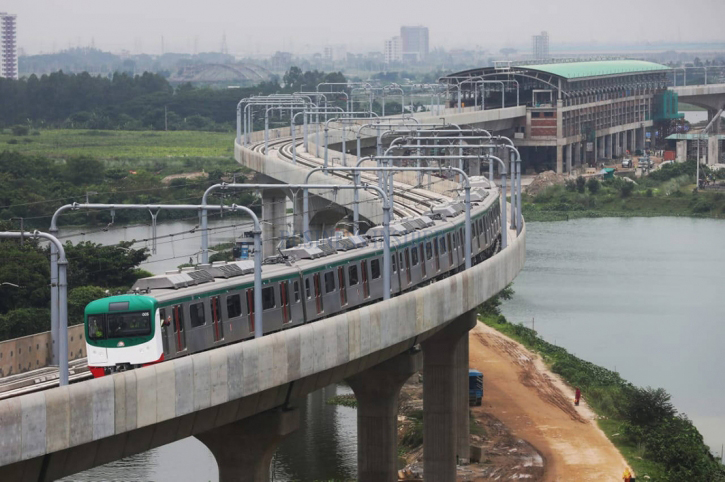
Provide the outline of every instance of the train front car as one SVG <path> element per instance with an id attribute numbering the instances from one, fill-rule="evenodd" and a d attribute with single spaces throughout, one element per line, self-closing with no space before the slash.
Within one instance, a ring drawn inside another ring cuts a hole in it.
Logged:
<path id="1" fill-rule="evenodd" d="M 96 378 L 115 372 L 127 370 L 162 361 L 163 355 L 161 324 L 156 300 L 152 297 L 139 295 L 122 295 L 100 299 L 89 303 L 85 310 L 85 331 L 89 369 Z"/>

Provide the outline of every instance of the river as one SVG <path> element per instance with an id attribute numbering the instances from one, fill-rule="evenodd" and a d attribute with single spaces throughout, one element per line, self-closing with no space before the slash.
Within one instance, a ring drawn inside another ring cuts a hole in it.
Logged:
<path id="1" fill-rule="evenodd" d="M 676 407 L 691 418 L 716 453 L 725 439 L 725 378 L 721 375 L 725 365 L 718 355 L 725 336 L 723 288 L 725 221 L 681 218 L 606 218 L 527 224 L 527 263 L 514 283 L 515 297 L 503 305 L 504 312 L 511 322 L 535 323 L 536 330 L 546 339 L 564 347 L 583 358 L 619 372 L 626 379 L 640 386 L 664 387 L 671 394 Z M 350 392 L 348 387 L 334 385 L 309 395 L 301 408 L 302 428 L 283 442 L 273 461 L 274 481 L 353 480 L 356 473 L 356 410 L 324 403 L 328 397 Z M 82 482 L 113 480 L 170 482 L 175 480 L 212 481 L 217 479 L 216 463 L 207 449 L 199 442 L 191 438 L 64 479 Z M 172 268 L 199 252 L 197 232 L 186 237 L 176 236 L 173 246 L 159 247 L 159 254 L 147 269 L 158 271 Z M 230 219 L 212 225 L 220 228 L 210 245 L 229 239 L 229 232 L 239 234 L 242 228 L 224 227 L 224 223 L 239 223 Z M 176 233 L 193 228 L 191 224 L 171 223 L 158 231 Z M 127 239 L 148 237 L 148 227 L 127 232 Z M 107 233 L 96 233 L 85 237 L 102 243 Z M 118 242 L 118 234 L 105 242 Z M 184 255 L 168 260 L 176 252 Z"/>
<path id="2" fill-rule="evenodd" d="M 670 393 L 675 407 L 690 417 L 715 453 L 720 454 L 725 438 L 725 362 L 720 356 L 725 338 L 725 304 L 723 297 L 725 254 L 721 244 L 725 238 L 725 222 L 716 219 L 660 218 L 622 218 L 582 219 L 568 222 L 534 223 L 527 224 L 527 258 L 525 267 L 514 283 L 515 296 L 502 307 L 510 322 L 532 324 L 542 337 L 593 363 L 618 371 L 622 377 L 639 386 L 663 387 Z"/>

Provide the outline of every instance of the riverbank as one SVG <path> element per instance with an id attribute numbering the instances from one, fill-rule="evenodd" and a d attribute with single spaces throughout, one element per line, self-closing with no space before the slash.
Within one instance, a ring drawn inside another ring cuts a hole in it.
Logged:
<path id="1" fill-rule="evenodd" d="M 623 455 L 638 477 L 661 481 L 700 480 L 714 481 L 725 480 L 725 469 L 710 453 L 699 432 L 685 415 L 678 413 L 671 403 L 669 395 L 662 389 L 638 388 L 621 378 L 618 373 L 595 365 L 579 358 L 537 336 L 535 331 L 522 325 L 509 324 L 502 315 L 487 315 L 482 320 L 487 326 L 511 338 L 539 356 L 542 363 L 569 385 L 580 388 L 593 413 L 598 426 Z"/>
<path id="2" fill-rule="evenodd" d="M 533 195 L 527 194 L 522 195 L 523 214 L 527 221 L 557 221 L 581 218 L 614 217 L 640 217 L 673 216 L 725 219 L 725 190 L 718 191 L 706 189 L 694 192 L 696 167 L 694 161 L 683 163 L 673 163 L 666 165 L 646 176 L 631 180 L 618 177 L 601 181 L 591 178 L 587 180 L 583 178 L 567 180 L 565 184 L 553 185 Z M 710 171 L 706 166 L 701 166 L 701 179 L 716 179 L 725 173 Z"/>

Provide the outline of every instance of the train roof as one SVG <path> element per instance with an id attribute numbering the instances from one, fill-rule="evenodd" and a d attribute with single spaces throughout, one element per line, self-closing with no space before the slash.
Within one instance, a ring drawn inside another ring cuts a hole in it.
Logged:
<path id="1" fill-rule="evenodd" d="M 131 289 L 131 294 L 151 296 L 161 302 L 186 297 L 193 297 L 217 291 L 222 292 L 253 283 L 254 263 L 251 259 L 231 262 L 220 262 L 183 268 L 137 280 Z M 382 250 L 383 226 L 374 226 L 363 236 L 334 237 L 304 244 L 280 251 L 282 255 L 266 259 L 261 270 L 264 284 L 305 271 L 327 268 Z M 427 215 L 398 219 L 391 223 L 391 247 L 396 248 L 425 238 L 443 229 L 451 229 L 465 210 L 462 199 L 456 199 L 435 205 Z M 490 195 L 490 190 L 477 187 L 472 190 L 473 214 L 492 205 L 498 197 Z M 413 238 L 406 235 L 413 234 Z"/>

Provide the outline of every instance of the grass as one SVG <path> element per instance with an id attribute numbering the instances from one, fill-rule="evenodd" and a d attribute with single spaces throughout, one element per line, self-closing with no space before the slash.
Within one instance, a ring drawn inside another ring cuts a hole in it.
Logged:
<path id="1" fill-rule="evenodd" d="M 146 160 L 195 157 L 210 158 L 233 158 L 234 133 L 228 133 L 189 131 L 116 131 L 60 129 L 54 130 L 39 130 L 39 135 L 13 136 L 9 129 L 0 131 L 0 150 L 16 151 L 28 155 L 40 155 L 52 158 L 64 158 L 78 156 L 88 156 L 103 160 Z"/>
<path id="2" fill-rule="evenodd" d="M 620 435 L 621 422 L 609 419 L 602 418 L 598 420 L 598 425 L 609 439 L 620 452 L 637 475 L 638 480 L 643 479 L 643 475 L 649 476 L 651 481 L 664 480 L 666 476 L 662 465 L 646 459 L 642 457 L 643 450 L 627 440 Z"/>

